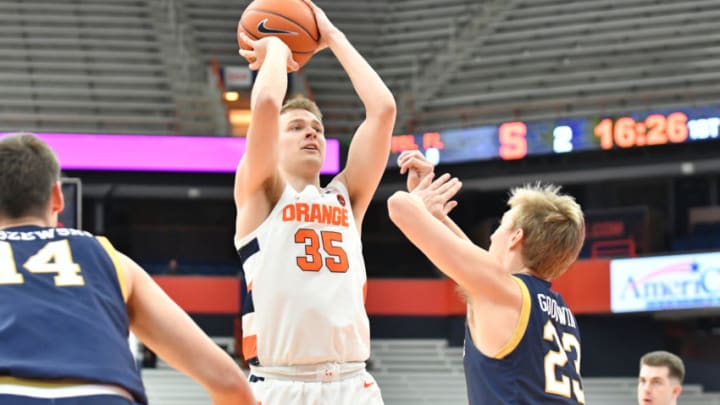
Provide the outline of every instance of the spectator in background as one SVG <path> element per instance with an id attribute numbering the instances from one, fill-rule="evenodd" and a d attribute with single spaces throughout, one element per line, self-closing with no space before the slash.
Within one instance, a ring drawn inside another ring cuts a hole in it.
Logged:
<path id="1" fill-rule="evenodd" d="M 638 385 L 638 405 L 677 405 L 677 399 L 682 391 L 682 384 L 684 380 L 685 370 L 684 364 L 681 358 L 674 354 L 666 351 L 656 351 L 648 353 L 641 357 Z"/>

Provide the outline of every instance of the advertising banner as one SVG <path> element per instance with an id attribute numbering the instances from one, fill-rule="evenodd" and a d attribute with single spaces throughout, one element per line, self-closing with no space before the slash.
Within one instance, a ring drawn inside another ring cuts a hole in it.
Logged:
<path id="1" fill-rule="evenodd" d="M 610 260 L 611 280 L 611 312 L 635 312 L 720 307 L 720 252 Z"/>

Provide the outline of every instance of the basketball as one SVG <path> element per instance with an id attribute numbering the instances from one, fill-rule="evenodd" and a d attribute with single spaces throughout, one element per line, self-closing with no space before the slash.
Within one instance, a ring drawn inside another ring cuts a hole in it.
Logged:
<path id="1" fill-rule="evenodd" d="M 268 36 L 276 36 L 285 42 L 293 53 L 293 58 L 301 67 L 310 60 L 318 46 L 319 34 L 313 10 L 301 0 L 253 0 L 242 14 L 238 26 L 238 34 L 243 31 L 252 39 L 258 39 Z M 238 43 L 241 48 L 247 48 L 238 38 Z"/>

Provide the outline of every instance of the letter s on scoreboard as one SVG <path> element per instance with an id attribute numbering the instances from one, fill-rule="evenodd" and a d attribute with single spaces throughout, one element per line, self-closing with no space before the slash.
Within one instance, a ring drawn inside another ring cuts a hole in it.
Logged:
<path id="1" fill-rule="evenodd" d="M 500 147 L 499 150 L 499 156 L 504 160 L 515 160 L 522 159 L 527 156 L 528 149 L 527 138 L 527 125 L 522 121 L 504 123 L 499 127 L 498 134 Z"/>

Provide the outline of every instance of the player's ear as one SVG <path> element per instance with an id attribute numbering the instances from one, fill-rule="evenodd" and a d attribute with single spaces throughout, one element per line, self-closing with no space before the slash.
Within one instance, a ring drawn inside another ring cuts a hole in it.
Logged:
<path id="1" fill-rule="evenodd" d="M 51 210 L 53 214 L 61 212 L 64 208 L 64 198 L 62 193 L 62 189 L 61 182 L 57 181 L 53 186 L 51 194 L 50 203 Z"/>
<path id="2" fill-rule="evenodd" d="M 672 393 L 674 397 L 675 398 L 679 397 L 682 391 L 682 385 L 680 385 L 679 383 L 673 387 Z"/>
<path id="3" fill-rule="evenodd" d="M 517 246 L 524 238 L 524 232 L 522 228 L 516 228 L 512 233 L 510 237 L 509 244 L 509 246 L 511 249 Z"/>

